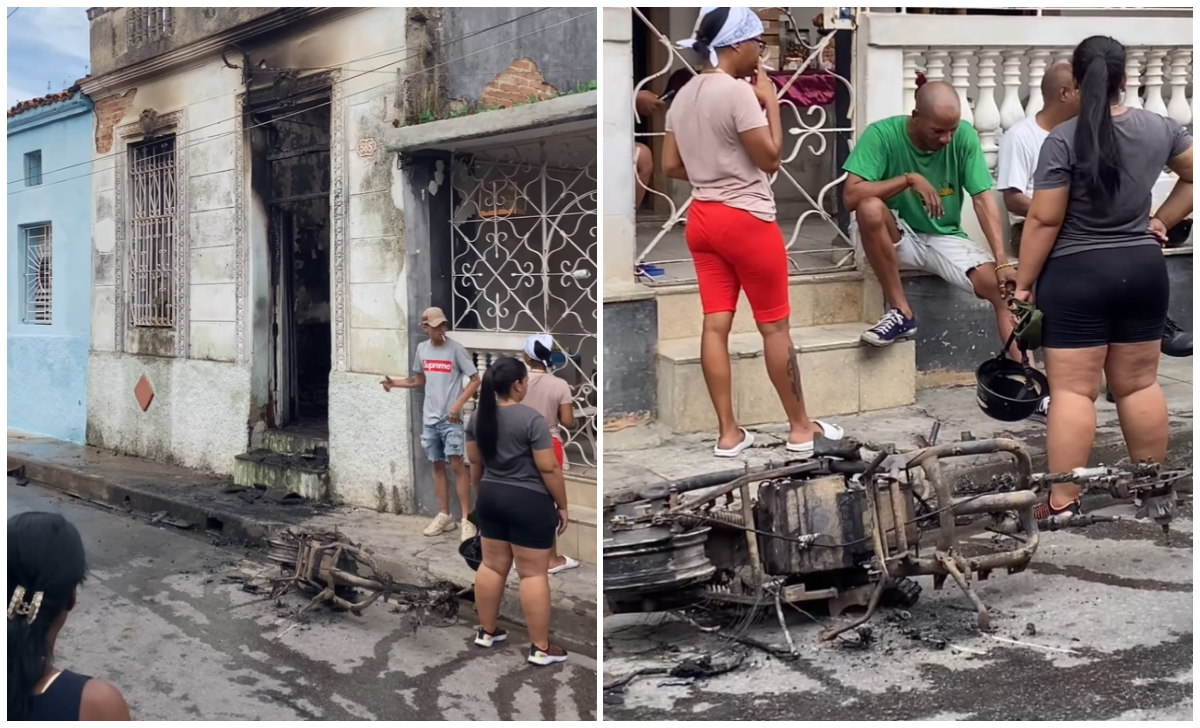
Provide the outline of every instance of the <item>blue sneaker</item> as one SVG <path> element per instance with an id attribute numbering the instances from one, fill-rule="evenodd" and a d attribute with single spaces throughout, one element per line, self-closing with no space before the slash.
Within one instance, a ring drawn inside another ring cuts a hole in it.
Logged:
<path id="1" fill-rule="evenodd" d="M 865 343 L 878 347 L 888 346 L 896 341 L 913 336 L 918 331 L 915 318 L 905 317 L 898 309 L 889 309 L 881 318 L 876 325 L 862 334 L 861 339 Z"/>

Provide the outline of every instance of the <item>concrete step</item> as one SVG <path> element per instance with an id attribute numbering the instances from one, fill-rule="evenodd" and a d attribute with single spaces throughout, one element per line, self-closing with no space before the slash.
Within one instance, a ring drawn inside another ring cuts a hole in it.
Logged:
<path id="1" fill-rule="evenodd" d="M 862 321 L 864 317 L 864 293 L 861 273 L 854 270 L 842 273 L 816 274 L 793 277 L 789 289 L 791 308 L 790 322 L 796 328 Z M 702 334 L 703 319 L 698 286 L 692 284 L 659 288 L 655 290 L 658 314 L 658 335 L 660 341 L 697 338 Z M 743 290 L 734 319 L 733 334 L 758 333 L 749 303 Z"/>
<path id="2" fill-rule="evenodd" d="M 598 491 L 596 481 L 574 477 L 570 474 L 565 474 L 564 479 L 567 492 L 567 499 L 569 506 L 573 508 L 577 506 L 594 509 L 598 501 Z"/>
<path id="3" fill-rule="evenodd" d="M 316 434 L 302 430 L 278 429 L 269 429 L 263 435 L 263 449 L 280 454 L 314 454 L 327 457 L 328 451 L 328 436 Z"/>
<path id="4" fill-rule="evenodd" d="M 560 554 L 570 556 L 588 564 L 597 564 L 597 512 L 595 508 L 571 506 L 568 513 L 569 519 L 567 530 L 558 538 L 557 547 Z"/>
<path id="5" fill-rule="evenodd" d="M 235 456 L 234 481 L 238 485 L 248 487 L 259 485 L 294 492 L 310 500 L 326 503 L 331 496 L 327 457 L 298 455 L 286 455 L 266 450 L 255 450 Z"/>
<path id="6" fill-rule="evenodd" d="M 871 325 L 860 321 L 796 328 L 791 331 L 793 341 L 800 352 L 800 370 L 809 417 L 826 417 L 910 405 L 915 401 L 915 348 L 911 340 L 880 349 L 862 343 L 859 336 Z M 657 359 L 659 420 L 676 433 L 712 432 L 717 424 L 700 365 L 700 338 L 659 341 Z M 784 423 L 786 418 L 781 404 L 764 366 L 761 336 L 757 332 L 732 335 L 729 342 L 733 376 L 734 412 L 740 424 L 749 426 Z"/>

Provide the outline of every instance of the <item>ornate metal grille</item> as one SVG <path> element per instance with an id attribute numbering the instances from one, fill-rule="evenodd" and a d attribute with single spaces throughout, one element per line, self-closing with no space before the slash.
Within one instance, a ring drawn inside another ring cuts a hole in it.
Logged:
<path id="1" fill-rule="evenodd" d="M 130 48 L 134 48 L 157 41 L 174 33 L 174 8 L 166 7 L 159 8 L 126 8 L 127 43 Z"/>
<path id="2" fill-rule="evenodd" d="M 47 325 L 52 324 L 52 237 L 50 225 L 36 225 L 22 228 L 23 257 L 25 262 L 24 279 L 24 300 L 23 321 L 28 324 Z"/>
<path id="3" fill-rule="evenodd" d="M 451 315 L 455 336 L 470 348 L 482 370 L 498 355 L 519 355 L 521 340 L 532 333 L 549 333 L 566 359 L 556 373 L 572 385 L 577 425 L 563 433 L 567 467 L 594 468 L 596 463 L 597 323 L 597 189 L 595 136 L 562 137 L 455 158 L 453 165 L 452 262 L 453 296 Z"/>
<path id="4" fill-rule="evenodd" d="M 176 202 L 176 174 L 175 135 L 133 145 L 129 147 L 130 191 L 130 260 L 133 325 L 145 327 L 172 327 L 175 323 L 174 293 Z"/>
<path id="5" fill-rule="evenodd" d="M 788 8 L 753 8 L 758 11 L 773 10 L 787 21 L 786 46 L 802 52 L 803 57 L 777 91 L 784 128 L 784 152 L 779 170 L 770 178 L 780 205 L 779 226 L 784 230 L 791 274 L 854 270 L 853 243 L 837 225 L 835 191 L 846 175 L 840 169 L 833 169 L 827 178 L 803 182 L 796 176 L 805 169 L 832 163 L 832 151 L 838 134 L 853 134 L 852 126 L 838 127 L 824 105 L 800 105 L 789 92 L 808 77 L 801 75 L 817 69 L 833 43 L 851 43 L 850 31 L 831 30 L 811 44 Z M 635 274 L 647 285 L 677 285 L 696 281 L 681 231 L 692 199 L 690 193 L 682 203 L 665 192 L 647 187 L 639 180 L 635 181 L 652 195 L 665 200 L 669 212 L 666 220 L 639 225 L 646 237 L 638 236 Z M 652 82 L 682 68 L 691 73 L 697 73 L 694 61 L 683 54 L 671 39 L 656 27 L 639 8 L 634 6 L 632 12 L 653 40 L 664 47 L 662 67 L 636 82 L 634 97 Z M 849 108 L 854 109 L 853 87 L 849 80 L 828 69 L 821 71 L 831 89 L 840 85 L 850 92 Z M 662 131 L 635 133 L 637 141 L 650 145 L 653 138 L 666 135 Z M 790 197 L 789 208 L 804 207 L 797 217 L 784 210 L 784 196 Z"/>

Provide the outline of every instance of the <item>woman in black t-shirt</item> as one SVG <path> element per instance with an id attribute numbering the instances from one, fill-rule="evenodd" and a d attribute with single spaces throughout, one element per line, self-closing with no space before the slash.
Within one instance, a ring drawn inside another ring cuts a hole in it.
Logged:
<path id="1" fill-rule="evenodd" d="M 551 605 L 548 569 L 556 535 L 561 535 L 567 526 L 567 500 L 563 475 L 554 452 L 551 434 L 544 418 L 533 409 L 520 404 L 528 388 L 528 372 L 525 364 L 509 356 L 494 361 L 482 378 L 477 410 L 466 429 L 467 455 L 471 465 L 471 480 L 477 495 L 476 512 L 481 539 L 482 562 L 476 572 L 475 597 L 481 624 L 474 643 L 485 648 L 506 639 L 506 632 L 496 625 L 508 573 L 515 563 L 520 581 L 519 598 L 531 640 L 527 660 L 536 665 L 547 665 L 567 660 L 566 651 L 548 641 Z"/>
<path id="2" fill-rule="evenodd" d="M 1016 295 L 1019 300 L 1034 300 L 1043 313 L 1042 339 L 1051 394 L 1047 428 L 1049 470 L 1061 474 L 1087 464 L 1094 439 L 1096 422 L 1094 407 L 1103 373 L 1113 396 L 1131 461 L 1164 462 L 1168 450 L 1168 412 L 1157 374 L 1168 304 L 1169 282 L 1160 245 L 1166 242 L 1167 232 L 1192 212 L 1192 137 L 1175 121 L 1146 110 L 1122 106 L 1121 98 L 1125 88 L 1126 50 L 1113 38 L 1094 36 L 1083 41 L 1074 51 L 1071 68 L 1080 92 L 1079 116 L 1054 128 L 1042 146 L 1034 181 L 1035 190 L 1022 236 Z M 1040 518 L 1079 513 L 1081 487 L 1071 483 L 1056 483 L 1036 514 Z M 1174 190 L 1153 214 L 1151 192 L 1166 166 L 1179 175 Z"/>
<path id="3" fill-rule="evenodd" d="M 76 602 L 76 592 L 86 575 L 85 555 L 79 531 L 61 515 L 41 512 L 25 512 L 8 519 L 8 701 L 7 720 L 12 721 L 69 721 L 88 720 L 131 721 L 128 706 L 120 692 L 108 683 L 56 667 L 52 663 L 54 647 L 58 636 Z"/>

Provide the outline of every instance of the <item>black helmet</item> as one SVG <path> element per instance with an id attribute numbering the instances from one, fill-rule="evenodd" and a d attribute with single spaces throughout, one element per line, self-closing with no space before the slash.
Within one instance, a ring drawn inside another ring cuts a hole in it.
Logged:
<path id="1" fill-rule="evenodd" d="M 1013 422 L 1028 418 L 1035 412 L 1041 400 L 1049 394 L 1049 385 L 1045 376 L 1025 363 L 1013 361 L 1002 355 L 989 359 L 979 366 L 976 372 L 978 404 L 985 414 L 1000 421 Z"/>
<path id="2" fill-rule="evenodd" d="M 461 542 L 458 551 L 472 570 L 477 571 L 482 561 L 481 537 L 477 534 L 474 536 Z"/>

